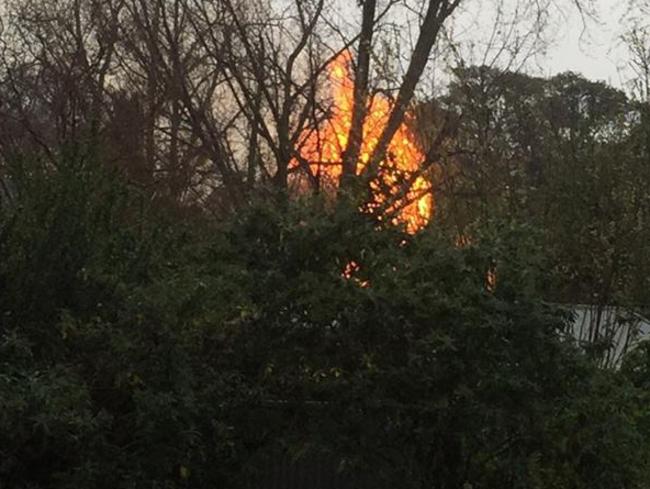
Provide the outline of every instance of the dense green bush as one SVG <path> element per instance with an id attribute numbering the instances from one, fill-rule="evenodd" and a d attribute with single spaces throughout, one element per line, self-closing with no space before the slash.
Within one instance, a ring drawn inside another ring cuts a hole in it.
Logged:
<path id="1" fill-rule="evenodd" d="M 123 186 L 116 177 L 87 163 L 64 163 L 55 172 L 27 162 L 12 175 L 16 198 L 1 210 L 0 223 L 0 479 L 2 488 L 238 487 L 259 474 L 267 459 L 282 451 L 296 458 L 321 455 L 336 459 L 341 470 L 359 474 L 372 487 L 456 488 L 505 487 L 635 488 L 647 483 L 647 444 L 639 401 L 646 386 L 635 384 L 627 374 L 599 371 L 561 336 L 567 317 L 537 298 L 534 284 L 541 269 L 534 256 L 508 240 L 518 238 L 515 232 L 459 250 L 433 228 L 413 237 L 394 229 L 378 229 L 374 222 L 341 203 L 335 212 L 319 201 L 288 204 L 260 203 L 224 222 L 211 222 L 200 216 L 183 220 Z M 501 254 L 509 255 L 508 266 L 501 267 L 495 292 L 486 289 L 485 272 Z"/>

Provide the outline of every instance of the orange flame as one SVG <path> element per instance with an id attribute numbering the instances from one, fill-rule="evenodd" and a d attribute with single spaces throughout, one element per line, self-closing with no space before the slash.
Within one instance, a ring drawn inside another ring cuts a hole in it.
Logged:
<path id="1" fill-rule="evenodd" d="M 386 211 L 387 215 L 395 215 L 393 222 L 405 225 L 407 232 L 413 234 L 425 226 L 432 217 L 434 204 L 430 181 L 419 173 L 424 156 L 414 136 L 404 122 L 399 128 L 388 147 L 387 158 L 382 162 L 377 180 L 371 185 L 374 201 L 367 204 L 370 210 L 378 208 L 389 199 L 394 200 Z M 331 63 L 328 74 L 333 100 L 332 114 L 318 130 L 306 132 L 301 145 L 300 156 L 309 163 L 311 173 L 319 178 L 321 188 L 328 192 L 337 189 L 342 172 L 342 156 L 347 146 L 353 116 L 354 84 L 350 71 L 351 59 L 350 53 L 345 51 Z M 357 174 L 361 173 L 368 163 L 386 125 L 392 108 L 392 102 L 380 94 L 372 97 L 364 123 L 360 156 L 357 166 Z M 401 185 L 408 185 L 405 193 Z M 298 167 L 294 161 L 293 168 Z"/>

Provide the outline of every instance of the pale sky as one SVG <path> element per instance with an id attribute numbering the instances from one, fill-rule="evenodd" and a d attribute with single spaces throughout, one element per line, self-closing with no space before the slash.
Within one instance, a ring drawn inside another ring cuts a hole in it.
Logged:
<path id="1" fill-rule="evenodd" d="M 582 17 L 571 0 L 554 0 L 550 8 L 544 10 L 547 24 L 542 34 L 546 47 L 545 51 L 529 55 L 533 47 L 537 50 L 541 44 L 532 42 L 533 36 L 523 44 L 530 49 L 522 49 L 512 67 L 538 75 L 549 76 L 566 71 L 573 71 L 593 80 L 601 80 L 621 88 L 629 75 L 625 71 L 627 52 L 619 38 L 625 29 L 621 21 L 626 11 L 627 0 L 593 0 L 593 16 Z M 465 9 L 453 19 L 452 39 L 460 40 L 462 54 L 470 64 L 491 64 L 490 55 L 484 58 L 485 48 L 491 38 L 499 48 L 499 35 L 505 36 L 506 31 L 515 36 L 523 36 L 537 25 L 535 1 L 529 0 L 472 0 L 464 3 Z M 507 64 L 512 60 L 508 53 L 500 52 L 497 65 Z M 500 30 L 495 38 L 491 27 L 495 25 L 506 25 Z M 507 26 L 516 18 L 516 26 L 510 31 Z M 497 5 L 502 7 L 501 17 L 497 17 Z M 519 62 L 524 59 L 528 61 L 523 65 Z"/>
<path id="2" fill-rule="evenodd" d="M 558 29 L 553 48 L 549 49 L 547 57 L 538 61 L 543 67 L 544 74 L 550 75 L 560 72 L 569 70 L 578 72 L 590 79 L 605 81 L 619 87 L 626 77 L 625 69 L 626 50 L 619 40 L 623 29 L 621 20 L 625 12 L 624 3 L 620 0 L 598 0 L 596 3 L 598 19 L 594 21 L 587 21 L 586 30 L 578 12 L 574 11 L 567 17 L 565 25 Z"/>
<path id="3" fill-rule="evenodd" d="M 565 71 L 577 72 L 592 80 L 601 80 L 621 88 L 630 77 L 625 68 L 627 53 L 620 41 L 620 36 L 623 31 L 621 22 L 628 0 L 591 0 L 595 6 L 596 19 L 587 20 L 586 27 L 577 10 L 571 7 L 573 0 L 554 0 L 555 5 L 562 5 L 561 9 L 549 14 L 552 25 L 546 29 L 545 36 L 552 44 L 545 55 L 536 56 L 526 65 L 526 69 L 533 74 L 548 76 Z M 467 40 L 473 37 L 489 37 L 489 29 L 494 19 L 494 5 L 500 4 L 535 3 L 531 0 L 468 0 L 461 5 L 467 5 L 467 11 L 462 14 L 460 24 L 464 22 L 469 26 L 464 30 L 460 27 L 455 31 L 454 35 Z M 358 20 L 358 10 L 350 0 L 330 0 L 333 6 L 344 14 L 340 19 L 355 24 Z M 4 6 L 5 0 L 0 0 L 0 14 Z M 475 64 L 480 64 L 480 57 Z"/>

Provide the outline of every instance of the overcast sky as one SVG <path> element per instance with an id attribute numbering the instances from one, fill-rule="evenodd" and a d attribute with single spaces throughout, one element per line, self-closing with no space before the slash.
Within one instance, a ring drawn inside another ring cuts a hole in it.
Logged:
<path id="1" fill-rule="evenodd" d="M 547 76 L 566 71 L 579 72 L 589 79 L 605 81 L 620 88 L 626 80 L 625 66 L 627 53 L 620 40 L 623 29 L 621 21 L 625 13 L 626 0 L 592 0 L 595 15 L 583 18 L 578 10 L 572 7 L 573 3 L 568 0 L 555 0 L 551 8 L 545 9 L 547 25 L 543 32 L 543 39 L 548 42 L 545 52 L 529 56 L 519 55 L 527 60 L 525 65 L 514 63 L 513 68 L 523 69 L 534 74 Z M 517 17 L 516 30 L 521 34 L 536 25 L 536 10 L 534 2 L 527 0 L 473 0 L 463 3 L 467 7 L 453 19 L 452 39 L 462 39 L 464 48 L 463 55 L 473 64 L 484 64 L 483 58 L 484 46 L 493 35 L 492 25 L 501 25 Z M 496 5 L 503 6 L 503 16 L 496 21 Z M 475 41 L 474 56 L 468 55 L 467 47 Z M 508 61 L 508 55 L 501 53 L 498 65 Z M 529 46 L 538 48 L 541 44 L 532 42 Z"/>
<path id="2" fill-rule="evenodd" d="M 554 46 L 549 50 L 547 57 L 539 62 L 546 74 L 553 74 L 568 70 L 580 72 L 588 78 L 600 80 L 619 86 L 625 78 L 625 73 L 621 72 L 625 64 L 626 52 L 619 39 L 622 31 L 621 20 L 625 12 L 622 0 L 597 0 L 598 21 L 587 22 L 587 30 L 583 29 L 584 24 L 578 13 L 574 11 L 568 16 L 565 24 L 557 29 Z"/>
<path id="3" fill-rule="evenodd" d="M 544 32 L 551 44 L 546 54 L 533 57 L 526 66 L 526 70 L 536 74 L 547 76 L 566 71 L 574 71 L 582 74 L 589 79 L 605 81 L 620 88 L 630 77 L 625 68 L 627 52 L 619 40 L 623 29 L 621 21 L 625 13 L 626 0 L 593 0 L 597 19 L 588 20 L 585 30 L 585 23 L 576 9 L 570 7 L 572 0 L 554 0 L 555 5 L 562 5 L 561 11 L 554 11 L 550 14 L 552 25 Z M 482 38 L 489 37 L 491 22 L 494 18 L 494 5 L 502 3 L 509 4 L 525 3 L 533 4 L 532 0 L 468 0 L 461 5 L 468 5 L 467 10 L 461 16 L 469 27 L 457 29 L 455 35 L 461 34 L 467 39 L 474 37 L 483 29 Z M 359 11 L 350 5 L 350 0 L 329 0 L 348 16 L 348 20 L 353 24 Z M 0 15 L 2 11 L 5 0 L 0 0 Z"/>

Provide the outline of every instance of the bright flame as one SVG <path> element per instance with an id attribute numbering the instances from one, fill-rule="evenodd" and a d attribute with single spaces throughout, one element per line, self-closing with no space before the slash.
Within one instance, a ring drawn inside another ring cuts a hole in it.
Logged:
<path id="1" fill-rule="evenodd" d="M 429 179 L 417 174 L 425 158 L 408 126 L 402 123 L 389 145 L 386 160 L 382 162 L 378 178 L 372 185 L 374 203 L 368 204 L 369 209 L 377 208 L 386 202 L 388 198 L 396 200 L 386 210 L 388 215 L 396 215 L 395 222 L 406 225 L 407 232 L 413 234 L 425 226 L 431 218 L 434 205 Z M 337 188 L 342 172 L 342 156 L 348 144 L 348 136 L 352 122 L 354 95 L 354 84 L 350 70 L 351 59 L 349 52 L 343 52 L 330 64 L 329 75 L 333 101 L 332 115 L 318 130 L 306 132 L 301 147 L 301 157 L 309 163 L 311 172 L 319 178 L 322 189 L 331 191 Z M 383 95 L 375 95 L 371 102 L 365 118 L 357 174 L 361 173 L 371 157 L 389 117 L 393 103 Z M 405 193 L 402 188 L 403 182 L 411 183 Z"/>

